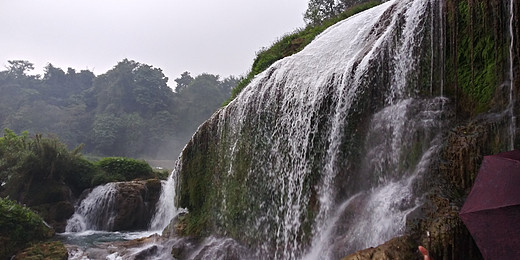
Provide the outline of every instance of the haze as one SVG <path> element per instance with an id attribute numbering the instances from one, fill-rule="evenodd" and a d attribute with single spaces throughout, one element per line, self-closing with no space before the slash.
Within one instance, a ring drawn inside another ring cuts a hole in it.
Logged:
<path id="1" fill-rule="evenodd" d="M 43 68 L 49 63 L 64 70 L 69 67 L 79 70 L 87 69 L 93 71 L 96 75 L 104 73 L 125 58 L 148 64 L 161 69 L 170 80 L 169 85 L 174 87 L 173 79 L 177 78 L 183 71 L 188 71 L 195 75 L 205 72 L 224 76 L 245 74 L 249 70 L 257 51 L 272 44 L 279 37 L 304 26 L 302 15 L 307 7 L 307 0 L 273 0 L 251 1 L 227 0 L 89 0 L 0 0 L 0 34 L 2 38 L 0 42 L 0 64 L 4 70 L 8 60 L 27 60 L 35 64 L 34 74 L 43 74 Z"/>

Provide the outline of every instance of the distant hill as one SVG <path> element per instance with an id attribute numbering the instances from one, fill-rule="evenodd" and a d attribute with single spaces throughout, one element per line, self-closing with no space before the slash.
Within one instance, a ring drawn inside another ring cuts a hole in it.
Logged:
<path id="1" fill-rule="evenodd" d="M 23 60 L 10 61 L 5 71 L 0 72 L 0 127 L 10 129 L 18 133 L 25 131 L 34 134 L 54 135 L 72 148 L 84 143 L 84 153 L 101 156 L 123 156 L 156 159 L 175 159 L 198 126 L 220 107 L 223 102 L 228 99 L 238 80 L 233 77 L 222 79 L 217 75 L 203 74 L 193 77 L 187 71 L 174 80 L 178 85 L 175 93 L 167 84 L 168 79 L 164 75 L 161 69 L 131 60 L 124 59 L 104 74 L 96 76 L 89 70 L 76 71 L 70 67 L 65 71 L 48 63 L 43 76 L 32 76 L 27 74 L 33 69 L 33 64 Z"/>

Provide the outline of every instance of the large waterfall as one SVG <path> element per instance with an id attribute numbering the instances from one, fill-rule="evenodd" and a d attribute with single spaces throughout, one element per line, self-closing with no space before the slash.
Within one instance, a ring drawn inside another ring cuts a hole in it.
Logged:
<path id="1" fill-rule="evenodd" d="M 185 149 L 176 173 L 178 206 L 187 208 L 191 217 L 206 220 L 205 224 L 214 236 L 230 237 L 250 247 L 253 255 L 260 259 L 336 259 L 360 249 L 377 245 L 404 232 L 406 216 L 422 204 L 423 177 L 438 155 L 442 130 L 448 117 L 443 109 L 447 100 L 441 96 L 442 88 L 435 66 L 440 58 L 433 38 L 440 33 L 430 28 L 439 17 L 438 0 L 393 0 L 349 18 L 326 30 L 301 52 L 277 62 L 254 79 L 233 102 L 218 112 L 199 129 Z M 211 167 L 192 169 L 201 163 L 211 162 Z M 207 185 L 201 182 L 207 178 L 212 179 Z"/>

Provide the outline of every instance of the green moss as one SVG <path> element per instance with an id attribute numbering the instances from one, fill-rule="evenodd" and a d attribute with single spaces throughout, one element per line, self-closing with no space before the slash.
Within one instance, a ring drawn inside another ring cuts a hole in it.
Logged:
<path id="1" fill-rule="evenodd" d="M 224 179 L 223 184 L 223 190 L 222 195 L 225 199 L 224 211 L 223 214 L 226 221 L 225 222 L 226 230 L 234 237 L 240 237 L 244 232 L 243 227 L 247 226 L 246 222 L 250 217 L 252 215 L 256 215 L 255 208 L 258 209 L 257 204 L 256 206 L 251 204 L 253 200 L 249 189 L 248 177 L 251 167 L 252 157 L 250 144 L 247 140 L 247 138 L 243 138 L 238 148 L 239 149 L 233 162 L 233 176 Z M 248 134 L 244 136 L 249 136 Z"/>
<path id="2" fill-rule="evenodd" d="M 494 18 L 494 7 L 489 2 L 483 1 L 470 2 L 466 1 L 449 1 L 448 7 L 452 6 L 449 11 L 448 20 L 448 31 L 447 62 L 446 66 L 448 87 L 448 94 L 457 97 L 458 111 L 465 114 L 474 115 L 488 111 L 493 107 L 498 110 L 506 107 L 503 103 L 497 106 L 496 102 L 505 103 L 500 100 L 494 100 L 499 85 L 504 80 L 502 71 L 507 60 L 507 42 L 504 37 L 502 29 Z M 450 85 L 456 87 L 450 89 Z"/>
<path id="3" fill-rule="evenodd" d="M 20 253 L 16 255 L 15 260 L 64 260 L 68 259 L 68 253 L 66 248 L 62 242 L 56 241 L 51 242 L 41 243 L 35 244 L 28 248 L 27 248 Z"/>
<path id="4" fill-rule="evenodd" d="M 213 226 L 211 222 L 212 218 L 210 214 L 214 214 L 212 209 L 215 207 L 214 203 L 219 200 L 216 197 L 216 190 L 221 187 L 215 180 L 218 172 L 217 167 L 215 145 L 211 133 L 211 129 L 207 129 L 206 127 L 202 127 L 197 133 L 197 137 L 192 139 L 183 152 L 182 159 L 182 173 L 179 180 L 179 191 L 176 199 L 180 207 L 187 208 L 189 212 L 186 216 L 185 221 L 185 231 L 186 235 L 197 236 L 202 236 L 212 231 Z M 193 140 L 198 140 L 195 144 Z"/>

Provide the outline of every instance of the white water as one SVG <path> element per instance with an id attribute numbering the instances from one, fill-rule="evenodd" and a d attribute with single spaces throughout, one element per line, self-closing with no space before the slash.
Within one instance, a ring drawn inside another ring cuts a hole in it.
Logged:
<path id="1" fill-rule="evenodd" d="M 318 253 L 325 259 L 333 259 L 340 255 L 370 246 L 375 246 L 403 232 L 406 215 L 421 204 L 421 194 L 414 188 L 436 155 L 441 131 L 444 99 L 432 97 L 419 98 L 419 62 L 422 52 L 432 53 L 423 46 L 430 31 L 424 27 L 433 24 L 432 6 L 440 1 L 418 0 L 394 0 L 365 11 L 333 26 L 320 35 L 301 52 L 277 62 L 253 79 L 237 98 L 210 119 L 223 146 L 220 150 L 226 178 L 221 180 L 225 188 L 226 181 L 242 171 L 239 161 L 244 152 L 253 160 L 243 185 L 256 183 L 248 188 L 249 196 L 246 200 L 255 202 L 255 207 L 245 214 L 249 226 L 242 227 L 240 235 L 258 242 L 257 259 L 289 259 L 314 258 Z M 359 148 L 365 155 L 360 163 L 344 152 L 346 130 L 360 124 L 352 119 L 359 108 L 354 105 L 373 94 L 379 101 L 378 111 L 370 120 L 370 130 L 364 144 Z M 234 207 L 231 193 L 222 189 L 221 202 L 215 206 L 219 226 L 223 234 L 234 225 L 227 212 Z M 306 238 L 301 229 L 310 224 L 311 245 L 300 242 Z M 360 172 L 346 172 L 348 164 L 364 163 Z M 308 219 L 309 203 L 317 205 L 312 219 Z M 363 190 L 363 199 L 353 196 Z M 314 177 L 320 179 L 308 187 Z M 342 246 L 333 241 L 343 241 Z M 364 227 L 362 232 L 355 227 Z"/>
<path id="2" fill-rule="evenodd" d="M 415 188 L 438 151 L 444 99 L 432 97 L 418 97 L 418 62 L 425 34 L 433 32 L 424 28 L 424 24 L 432 24 L 429 0 L 393 0 L 354 16 L 328 29 L 299 53 L 278 62 L 256 77 L 236 99 L 214 116 L 220 137 L 227 146 L 221 149 L 226 178 L 231 179 L 239 172 L 241 153 L 250 153 L 252 163 L 243 185 L 254 183 L 246 200 L 256 202 L 255 207 L 245 214 L 249 226 L 241 226 L 240 235 L 255 241 L 254 258 L 265 259 L 336 259 L 354 251 L 379 244 L 402 233 L 407 215 L 421 205 L 421 195 Z M 366 98 L 367 92 L 377 96 L 381 103 L 374 115 L 367 120 L 368 132 L 360 150 L 366 155 L 359 159 L 344 153 L 346 130 L 360 122 L 349 121 L 357 111 L 356 102 Z M 206 259 L 220 257 L 224 259 L 229 251 L 245 258 L 239 242 L 225 237 L 207 237 L 187 258 Z M 178 212 L 173 204 L 177 171 L 182 169 L 183 165 L 178 165 L 164 186 L 150 230 L 162 230 Z M 234 224 L 227 214 L 233 206 L 232 194 L 223 190 L 220 204 L 215 205 L 218 224 L 224 235 Z M 359 172 L 351 172 L 346 165 L 362 163 Z M 303 230 L 305 225 L 310 225 L 310 241 L 302 243 L 306 238 Z M 316 207 L 313 218 L 308 217 L 313 199 Z M 244 131 L 251 140 L 243 141 Z M 309 185 L 314 178 L 319 180 Z"/>
<path id="3" fill-rule="evenodd" d="M 67 221 L 66 232 L 81 232 L 89 230 L 111 230 L 114 222 L 115 215 L 113 211 L 114 207 L 114 199 L 117 192 L 116 183 L 110 183 L 98 186 L 92 190 L 84 200 L 76 207 L 74 215 Z"/>
<path id="4" fill-rule="evenodd" d="M 167 180 L 162 182 L 162 190 L 161 195 L 156 207 L 157 211 L 150 223 L 150 227 L 149 231 L 130 232 L 111 232 L 105 230 L 112 230 L 114 219 L 116 215 L 114 211 L 118 183 L 110 183 L 96 187 L 81 202 L 75 209 L 75 214 L 68 220 L 65 233 L 59 234 L 62 241 L 68 245 L 70 259 L 131 259 L 140 254 L 148 254 L 154 257 L 154 259 L 172 259 L 171 254 L 171 245 L 163 240 L 147 239 L 145 243 L 138 243 L 127 246 L 123 245 L 124 241 L 147 238 L 151 236 L 159 234 L 180 211 L 173 206 L 175 189 L 174 173 L 172 173 Z"/>
<path id="5" fill-rule="evenodd" d="M 175 192 L 175 175 L 176 177 L 175 170 L 170 175 L 167 180 L 162 182 L 161 194 L 158 203 L 157 201 L 156 211 L 150 223 L 150 230 L 162 232 L 174 217 L 180 213 L 179 209 L 176 208 L 174 204 Z"/>

